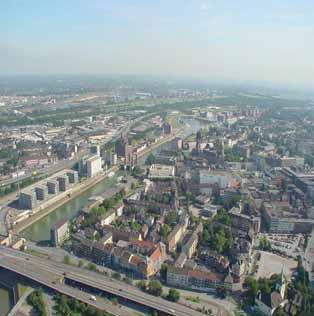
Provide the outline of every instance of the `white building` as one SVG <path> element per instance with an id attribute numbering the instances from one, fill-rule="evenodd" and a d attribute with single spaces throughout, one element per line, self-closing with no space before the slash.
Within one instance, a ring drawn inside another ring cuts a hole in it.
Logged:
<path id="1" fill-rule="evenodd" d="M 216 184 L 222 189 L 228 188 L 230 183 L 230 174 L 229 174 L 225 172 L 218 171 L 204 170 L 200 170 L 199 173 L 199 181 L 200 185 L 214 185 Z"/>
<path id="2" fill-rule="evenodd" d="M 154 179 L 169 179 L 174 178 L 175 174 L 175 167 L 173 166 L 164 165 L 156 164 L 152 164 L 149 170 L 149 178 Z"/>
<path id="3" fill-rule="evenodd" d="M 92 156 L 86 160 L 87 176 L 89 177 L 93 177 L 98 174 L 102 171 L 102 162 L 100 157 L 98 156 Z"/>

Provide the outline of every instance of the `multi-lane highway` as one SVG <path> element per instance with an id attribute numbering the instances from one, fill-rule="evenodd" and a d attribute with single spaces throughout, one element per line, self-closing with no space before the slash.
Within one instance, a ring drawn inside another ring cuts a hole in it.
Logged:
<path id="1" fill-rule="evenodd" d="M 134 302 L 139 305 L 154 309 L 166 315 L 193 316 L 200 316 L 202 314 L 184 306 L 164 300 L 164 299 L 147 294 L 134 287 L 102 275 L 76 267 L 70 266 L 29 255 L 22 252 L 4 247 L 0 247 L 0 266 L 9 270 L 17 273 L 64 294 L 74 297 L 84 302 L 94 306 L 102 310 L 106 310 L 114 315 L 113 311 L 110 311 L 106 308 L 113 307 L 112 305 L 106 306 L 100 301 L 91 302 L 89 294 L 67 285 L 59 280 L 74 281 L 99 291 L 99 293 L 104 292 L 124 299 L 130 302 Z"/>

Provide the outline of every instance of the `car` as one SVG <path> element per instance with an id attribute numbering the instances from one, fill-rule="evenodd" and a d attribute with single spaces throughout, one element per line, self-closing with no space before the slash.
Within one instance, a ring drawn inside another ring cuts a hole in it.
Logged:
<path id="1" fill-rule="evenodd" d="M 95 296 L 93 295 L 91 295 L 90 298 L 91 301 L 96 301 L 97 300 Z"/>

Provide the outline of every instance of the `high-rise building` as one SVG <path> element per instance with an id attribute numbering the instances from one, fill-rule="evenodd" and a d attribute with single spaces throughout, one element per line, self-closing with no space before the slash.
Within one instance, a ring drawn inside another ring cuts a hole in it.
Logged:
<path id="1" fill-rule="evenodd" d="M 68 170 L 66 174 L 69 180 L 69 183 L 73 184 L 78 183 L 79 179 L 78 172 L 73 170 Z"/>
<path id="2" fill-rule="evenodd" d="M 90 149 L 91 154 L 95 155 L 100 156 L 100 146 L 98 145 L 93 145 Z"/>
<path id="3" fill-rule="evenodd" d="M 48 193 L 51 194 L 58 194 L 59 192 L 59 184 L 57 180 L 56 179 L 52 179 L 47 181 Z"/>
<path id="4" fill-rule="evenodd" d="M 120 138 L 115 144 L 115 150 L 116 154 L 120 157 L 125 157 L 126 152 L 126 148 L 128 144 L 128 140 L 124 137 Z"/>
<path id="5" fill-rule="evenodd" d="M 68 190 L 69 184 L 69 180 L 67 176 L 65 175 L 63 176 L 59 176 L 57 179 L 57 180 L 59 183 L 59 191 L 60 191 L 64 192 Z"/>
<path id="6" fill-rule="evenodd" d="M 43 201 L 47 198 L 48 194 L 48 189 L 47 185 L 41 185 L 43 186 L 39 186 L 35 188 L 36 196 L 37 200 L 42 201 Z"/>
<path id="7" fill-rule="evenodd" d="M 172 132 L 172 128 L 171 124 L 167 123 L 166 122 L 163 126 L 164 135 L 165 134 L 171 134 Z"/>
<path id="8" fill-rule="evenodd" d="M 199 130 L 196 135 L 196 150 L 197 154 L 200 154 L 201 152 L 201 144 L 202 138 L 201 133 Z"/>
<path id="9" fill-rule="evenodd" d="M 26 209 L 30 209 L 30 210 L 34 209 L 37 205 L 37 199 L 35 190 L 31 189 L 32 190 L 28 190 L 26 189 L 21 192 L 19 196 L 19 204 L 20 208 Z"/>
<path id="10" fill-rule="evenodd" d="M 113 150 L 110 155 L 110 165 L 113 166 L 117 165 L 117 155 Z"/>
<path id="11" fill-rule="evenodd" d="M 69 227 L 67 219 L 63 219 L 59 221 L 51 228 L 50 234 L 51 238 L 51 242 L 54 247 L 56 247 L 62 244 L 69 236 Z"/>
<path id="12" fill-rule="evenodd" d="M 96 156 L 93 156 L 88 159 L 87 159 L 86 163 L 87 171 L 87 176 L 89 177 L 93 177 L 98 174 L 102 171 L 102 162 L 100 157 Z"/>

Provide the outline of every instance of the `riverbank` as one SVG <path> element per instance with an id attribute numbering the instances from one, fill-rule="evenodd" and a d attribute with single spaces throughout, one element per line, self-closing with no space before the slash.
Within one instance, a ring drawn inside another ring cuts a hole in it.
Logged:
<path id="1" fill-rule="evenodd" d="M 24 230 L 57 209 L 62 206 L 66 203 L 77 197 L 81 194 L 94 186 L 103 180 L 108 176 L 108 172 L 113 172 L 117 171 L 117 167 L 113 167 L 105 173 L 99 175 L 94 178 L 85 180 L 85 181 L 74 187 L 68 191 L 66 196 L 54 202 L 47 207 L 43 208 L 34 214 L 30 217 L 18 223 L 13 227 L 12 232 L 14 234 L 20 234 Z"/>

